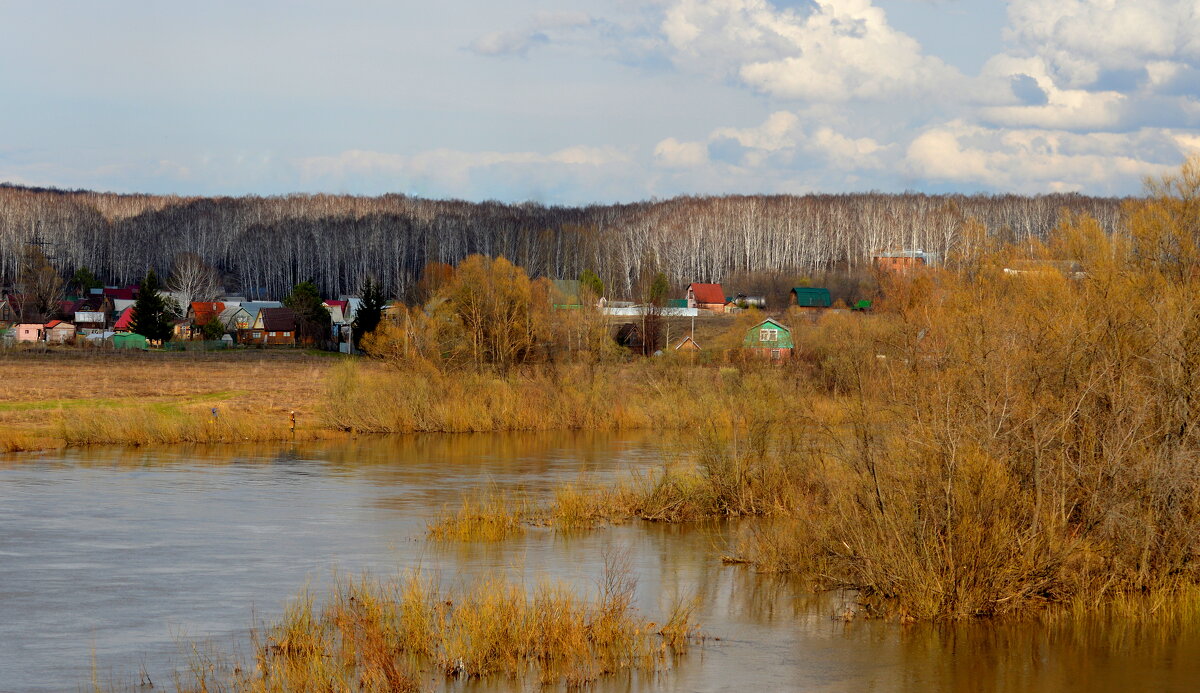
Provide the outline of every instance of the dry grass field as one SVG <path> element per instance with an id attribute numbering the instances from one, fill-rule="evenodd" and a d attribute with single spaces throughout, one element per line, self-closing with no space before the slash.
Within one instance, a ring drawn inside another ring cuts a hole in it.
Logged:
<path id="1" fill-rule="evenodd" d="M 260 440 L 290 436 L 290 411 L 297 412 L 297 437 L 325 436 L 318 423 L 318 411 L 327 373 L 338 358 L 295 351 L 252 351 L 223 353 L 63 352 L 7 351 L 0 361 L 0 451 L 30 450 L 99 443 L 138 444 L 161 442 Z M 218 409 L 215 422 L 211 410 Z"/>

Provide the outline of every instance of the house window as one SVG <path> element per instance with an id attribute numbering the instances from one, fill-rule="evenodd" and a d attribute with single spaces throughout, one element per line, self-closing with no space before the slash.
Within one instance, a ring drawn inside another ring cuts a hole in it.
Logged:
<path id="1" fill-rule="evenodd" d="M 253 338 L 255 339 L 259 339 L 262 337 L 262 333 L 258 331 L 254 331 L 256 332 L 253 332 Z"/>
<path id="2" fill-rule="evenodd" d="M 778 330 L 774 329 L 762 329 L 760 332 L 759 341 L 765 342 L 772 341 L 770 342 L 778 341 Z"/>
<path id="3" fill-rule="evenodd" d="M 772 360 L 780 360 L 781 356 L 781 349 L 771 349 L 771 356 Z"/>
<path id="4" fill-rule="evenodd" d="M 290 331 L 286 331 L 282 333 L 284 337 L 289 337 L 291 336 L 291 332 Z"/>
<path id="5" fill-rule="evenodd" d="M 269 337 L 274 337 L 276 336 L 276 332 L 272 331 L 270 332 L 269 333 Z"/>

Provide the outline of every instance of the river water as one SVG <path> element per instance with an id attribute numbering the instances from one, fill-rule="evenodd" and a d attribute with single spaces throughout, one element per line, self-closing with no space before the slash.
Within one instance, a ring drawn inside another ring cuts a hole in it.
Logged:
<path id="1" fill-rule="evenodd" d="M 806 593 L 801 585 L 719 563 L 732 529 L 723 525 L 681 527 L 638 523 L 569 535 L 536 528 L 520 538 L 492 544 L 437 546 L 424 541 L 425 522 L 463 493 L 482 486 L 524 489 L 536 498 L 561 481 L 598 480 L 659 464 L 661 442 L 653 437 L 588 434 L 524 434 L 396 437 L 329 444 L 75 450 L 47 455 L 0 457 L 0 692 L 90 690 L 93 681 L 119 689 L 149 678 L 157 689 L 173 690 L 172 676 L 191 643 L 210 642 L 221 648 L 243 640 L 251 622 L 279 615 L 286 600 L 308 585 L 319 593 L 340 572 L 391 576 L 413 568 L 453 581 L 503 569 L 531 582 L 541 577 L 566 580 L 591 593 L 613 551 L 626 554 L 638 581 L 638 608 L 651 619 L 661 617 L 680 597 L 700 596 L 699 621 L 711 639 L 690 651 L 671 672 L 650 679 L 609 681 L 598 690 L 718 691 L 1063 691 L 1200 690 L 1200 634 L 1189 628 L 1115 623 L 1101 619 L 905 626 L 877 621 L 843 621 L 834 617 L 850 603 L 850 595 Z"/>

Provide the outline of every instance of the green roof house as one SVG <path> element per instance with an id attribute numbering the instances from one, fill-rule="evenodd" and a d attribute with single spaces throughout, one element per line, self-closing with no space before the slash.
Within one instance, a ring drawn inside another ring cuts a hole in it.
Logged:
<path id="1" fill-rule="evenodd" d="M 809 287 L 797 287 L 792 289 L 790 293 L 795 297 L 795 305 L 801 308 L 814 310 L 827 309 L 832 305 L 831 294 L 827 288 Z"/>
<path id="2" fill-rule="evenodd" d="M 794 346 L 790 329 L 774 319 L 768 318 L 747 331 L 743 341 L 743 350 L 749 355 L 774 361 L 783 361 L 791 358 Z"/>

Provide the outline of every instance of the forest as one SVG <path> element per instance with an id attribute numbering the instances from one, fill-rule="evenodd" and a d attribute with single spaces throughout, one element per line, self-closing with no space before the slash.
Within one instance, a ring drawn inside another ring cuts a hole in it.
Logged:
<path id="1" fill-rule="evenodd" d="M 470 255 L 504 256 L 534 276 L 574 279 L 589 268 L 598 274 L 613 297 L 637 297 L 650 276 L 662 271 L 675 286 L 694 281 L 719 282 L 751 272 L 805 276 L 864 267 L 874 252 L 914 248 L 946 256 L 986 235 L 1015 245 L 1045 238 L 1064 212 L 1090 215 L 1108 233 L 1119 227 L 1123 200 L 1070 194 L 992 195 L 861 194 L 685 197 L 634 203 L 569 207 L 425 199 L 396 194 L 373 197 L 317 194 L 207 198 L 56 190 L 5 185 L 0 185 L 0 286 L 14 285 L 27 249 L 37 246 L 64 276 L 84 267 L 109 284 L 137 283 L 150 268 L 166 276 L 178 257 L 198 257 L 221 273 L 228 291 L 263 296 L 280 297 L 301 281 L 313 281 L 326 296 L 356 293 L 368 276 L 377 280 L 389 296 L 406 296 L 430 262 L 455 264 Z M 972 224 L 988 233 L 970 233 Z"/>

